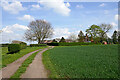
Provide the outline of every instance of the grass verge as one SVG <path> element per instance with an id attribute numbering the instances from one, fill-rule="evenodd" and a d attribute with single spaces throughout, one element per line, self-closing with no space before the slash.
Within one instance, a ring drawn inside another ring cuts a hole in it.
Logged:
<path id="1" fill-rule="evenodd" d="M 11 63 L 20 58 L 27 54 L 36 50 L 46 48 L 44 47 L 27 47 L 27 48 L 22 50 L 19 52 L 12 54 L 5 54 L 4 51 L 2 51 L 4 55 L 2 55 L 2 67 L 6 67 L 6 65 Z"/>
<path id="2" fill-rule="evenodd" d="M 42 61 L 45 66 L 45 67 L 48 71 L 48 75 L 50 75 L 47 77 L 52 78 L 59 78 L 59 77 L 55 69 L 54 70 L 54 66 L 51 62 L 49 56 L 49 51 L 45 51 L 42 55 Z M 52 73 L 52 74 L 51 75 L 51 73 Z"/>
<path id="3" fill-rule="evenodd" d="M 15 78 L 15 80 L 19 80 L 21 75 L 24 73 L 29 65 L 30 64 L 31 64 L 34 59 L 34 58 L 39 51 L 34 53 L 26 59 L 15 73 L 11 76 L 10 80 L 14 80 L 12 79 Z"/>

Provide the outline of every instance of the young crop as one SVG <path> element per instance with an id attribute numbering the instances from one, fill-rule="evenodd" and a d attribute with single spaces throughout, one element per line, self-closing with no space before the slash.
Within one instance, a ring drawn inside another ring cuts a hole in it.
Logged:
<path id="1" fill-rule="evenodd" d="M 50 70 L 50 78 L 65 78 L 69 79 L 70 78 L 118 78 L 119 73 L 118 66 L 118 45 L 93 45 L 89 46 L 75 46 L 63 47 L 65 46 L 60 47 L 56 47 L 43 53 L 43 62 L 48 70 Z"/>

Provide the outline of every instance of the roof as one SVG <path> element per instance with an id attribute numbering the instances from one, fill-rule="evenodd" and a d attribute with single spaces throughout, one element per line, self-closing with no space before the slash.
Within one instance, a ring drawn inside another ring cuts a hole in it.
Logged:
<path id="1" fill-rule="evenodd" d="M 17 44 L 23 43 L 25 42 L 14 40 L 13 39 L 12 43 Z"/>
<path id="2" fill-rule="evenodd" d="M 51 43 L 53 41 L 51 40 L 44 40 L 44 43 Z"/>

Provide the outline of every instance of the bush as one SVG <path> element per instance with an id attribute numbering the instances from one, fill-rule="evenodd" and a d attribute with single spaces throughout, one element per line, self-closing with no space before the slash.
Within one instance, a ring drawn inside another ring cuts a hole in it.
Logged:
<path id="1" fill-rule="evenodd" d="M 27 43 L 23 42 L 21 42 L 20 45 L 21 49 L 25 49 L 27 47 Z"/>
<path id="2" fill-rule="evenodd" d="M 46 44 L 30 44 L 30 47 L 36 47 L 47 46 Z"/>
<path id="3" fill-rule="evenodd" d="M 59 43 L 47 43 L 47 45 L 52 46 L 59 46 Z"/>
<path id="4" fill-rule="evenodd" d="M 9 53 L 14 53 L 19 52 L 21 48 L 20 45 L 21 44 L 10 44 L 9 43 L 8 48 Z"/>

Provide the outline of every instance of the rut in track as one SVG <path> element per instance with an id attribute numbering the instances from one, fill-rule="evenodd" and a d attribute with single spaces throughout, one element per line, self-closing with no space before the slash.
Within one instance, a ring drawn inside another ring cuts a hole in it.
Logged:
<path id="1" fill-rule="evenodd" d="M 43 63 L 42 62 L 42 53 L 47 50 L 49 49 L 47 48 L 45 48 L 45 49 L 39 52 L 35 57 L 33 61 L 29 66 L 24 74 L 20 75 L 22 76 L 20 77 L 24 79 L 25 78 L 49 78 L 47 76 L 47 72 L 45 68 L 44 67 Z M 52 48 L 54 47 L 49 47 Z"/>

